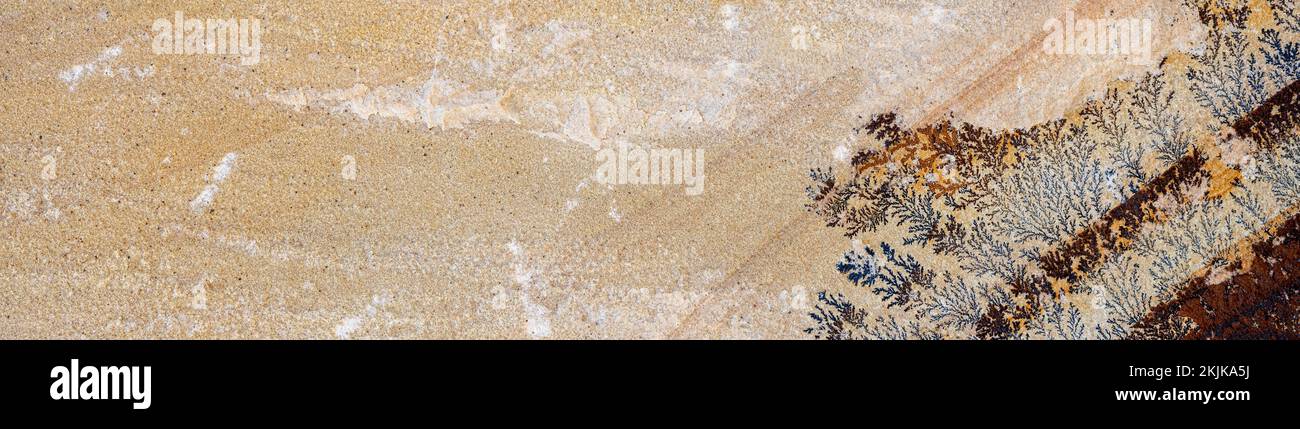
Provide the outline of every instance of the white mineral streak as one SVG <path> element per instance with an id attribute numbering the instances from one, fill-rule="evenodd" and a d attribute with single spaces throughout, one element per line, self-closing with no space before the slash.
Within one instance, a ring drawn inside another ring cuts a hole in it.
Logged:
<path id="1" fill-rule="evenodd" d="M 364 120 L 376 116 L 423 124 L 428 128 L 451 129 L 462 128 L 469 123 L 505 121 L 518 123 L 518 119 L 501 104 L 508 95 L 496 90 L 470 91 L 462 85 L 441 79 L 435 70 L 426 82 L 418 88 L 391 85 L 372 88 L 363 84 L 357 84 L 349 88 L 320 91 L 308 89 L 296 89 L 266 96 L 271 100 L 297 109 L 307 106 L 322 106 L 334 112 L 351 112 Z"/>

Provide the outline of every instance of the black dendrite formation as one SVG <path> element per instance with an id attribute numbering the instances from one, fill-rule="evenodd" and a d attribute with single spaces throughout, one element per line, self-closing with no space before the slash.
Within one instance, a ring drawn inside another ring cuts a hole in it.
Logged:
<path id="1" fill-rule="evenodd" d="M 1210 30 L 1205 48 L 1177 67 L 1163 61 L 1158 71 L 1132 80 L 1115 82 L 1069 117 L 1023 129 L 1000 131 L 946 121 L 907 128 L 893 112 L 873 116 L 851 131 L 866 143 L 846 168 L 811 170 L 807 209 L 855 243 L 834 266 L 853 287 L 842 293 L 821 292 L 807 334 L 827 339 L 950 338 L 1018 338 L 1109 339 L 1135 336 L 1134 326 L 1148 326 L 1154 307 L 1179 297 L 1188 283 L 1211 272 L 1245 240 L 1252 240 L 1300 202 L 1300 139 L 1293 134 L 1265 144 L 1232 146 L 1222 132 L 1280 109 L 1278 94 L 1300 78 L 1300 21 L 1293 1 L 1273 0 L 1261 9 L 1244 0 L 1187 0 Z M 1194 321 L 1182 320 L 1159 324 L 1166 333 L 1202 332 Z M 1255 13 L 1272 19 L 1250 19 Z"/>

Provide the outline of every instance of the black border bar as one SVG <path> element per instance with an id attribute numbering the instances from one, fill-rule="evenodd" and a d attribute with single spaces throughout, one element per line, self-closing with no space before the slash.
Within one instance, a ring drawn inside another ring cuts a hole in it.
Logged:
<path id="1" fill-rule="evenodd" d="M 743 403 L 754 410 L 796 412 L 847 407 L 897 412 L 930 410 L 1099 409 L 1160 410 L 1197 413 L 1294 405 L 1297 399 L 1299 342 L 810 342 L 673 341 L 669 342 L 363 341 L 0 341 L 0 368 L 6 381 L 0 389 L 0 408 L 17 414 L 115 416 L 141 419 L 162 416 L 313 415 L 319 417 L 397 413 L 481 416 L 483 409 L 516 412 L 535 410 L 579 412 L 592 409 L 665 412 L 718 410 L 722 402 Z M 51 369 L 76 359 L 84 366 L 151 366 L 151 408 L 134 411 L 129 400 L 51 400 Z M 1250 401 L 1200 403 L 1185 401 L 1116 401 L 1114 390 L 1249 390 Z M 1249 366 L 1249 377 L 1133 377 L 1129 366 L 1148 368 Z"/>

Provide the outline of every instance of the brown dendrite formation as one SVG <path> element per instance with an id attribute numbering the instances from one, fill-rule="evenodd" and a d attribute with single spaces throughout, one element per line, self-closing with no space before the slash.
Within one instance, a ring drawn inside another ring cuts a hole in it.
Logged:
<path id="1" fill-rule="evenodd" d="M 878 300 L 863 300 L 822 292 L 809 333 L 820 338 L 1102 338 L 1300 338 L 1300 150 L 1300 15 L 1292 1 L 1202 0 L 1193 5 L 1210 33 L 1203 52 L 1169 54 L 1157 71 L 1134 81 L 1114 82 L 1103 95 L 1062 119 L 1023 129 L 997 131 L 949 121 L 904 129 L 893 114 L 881 114 L 854 130 L 877 148 L 858 151 L 848 172 L 814 169 L 808 209 L 857 243 L 835 267 L 853 283 L 862 286 Z"/>

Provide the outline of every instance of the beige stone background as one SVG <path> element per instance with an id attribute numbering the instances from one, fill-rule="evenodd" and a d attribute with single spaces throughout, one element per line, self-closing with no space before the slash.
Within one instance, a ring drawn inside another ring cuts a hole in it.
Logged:
<path id="1" fill-rule="evenodd" d="M 1154 58 L 1172 49 L 1193 49 L 1203 36 L 1195 17 L 1176 0 L 1114 1 L 915 1 L 686 2 L 147 1 L 10 1 L 0 12 L 3 84 L 0 116 L 0 338 L 802 338 L 816 291 L 851 288 L 833 268 L 847 243 L 803 209 L 808 168 L 844 162 L 857 141 L 852 129 L 872 114 L 896 110 L 909 125 L 947 117 L 991 127 L 1017 127 L 1051 119 L 1104 89 L 1107 81 L 1156 69 L 1108 57 L 1047 56 L 1040 49 L 1044 22 L 1071 11 L 1084 16 L 1151 17 L 1155 23 Z M 625 141 L 647 147 L 705 149 L 705 193 L 688 197 L 680 186 L 609 186 L 594 182 L 595 149 Z M 260 63 L 244 66 L 235 55 L 154 55 L 150 24 L 179 10 L 188 17 L 261 19 Z M 191 203 L 213 184 L 212 202 L 194 211 Z M 355 181 L 341 174 L 348 156 L 355 160 Z M 223 180 L 215 170 L 231 154 Z M 445 112 L 436 118 L 420 116 L 419 110 Z"/>

